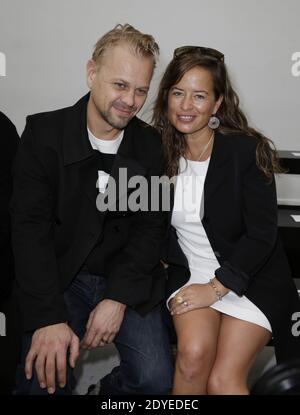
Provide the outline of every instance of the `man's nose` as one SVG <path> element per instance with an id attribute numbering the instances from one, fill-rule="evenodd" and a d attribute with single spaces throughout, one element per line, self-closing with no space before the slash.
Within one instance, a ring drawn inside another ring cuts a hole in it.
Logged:
<path id="1" fill-rule="evenodd" d="M 124 103 L 129 107 L 134 107 L 135 105 L 135 91 L 133 90 L 129 90 L 123 95 L 122 99 L 123 103 Z"/>

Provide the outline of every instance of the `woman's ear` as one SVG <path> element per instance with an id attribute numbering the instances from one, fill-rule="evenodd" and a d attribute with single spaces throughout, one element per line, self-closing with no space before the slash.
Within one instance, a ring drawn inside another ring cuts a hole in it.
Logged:
<path id="1" fill-rule="evenodd" d="M 213 114 L 216 114 L 220 107 L 223 101 L 223 96 L 221 95 L 216 102 L 214 108 Z"/>

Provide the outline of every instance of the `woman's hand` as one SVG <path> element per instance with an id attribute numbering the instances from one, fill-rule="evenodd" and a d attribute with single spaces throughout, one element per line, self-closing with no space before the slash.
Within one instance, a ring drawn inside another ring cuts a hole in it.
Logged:
<path id="1" fill-rule="evenodd" d="M 183 288 L 177 293 L 175 297 L 171 299 L 169 303 L 171 315 L 179 315 L 198 308 L 204 308 L 209 306 L 213 304 L 217 299 L 216 294 L 210 284 L 192 284 Z"/>

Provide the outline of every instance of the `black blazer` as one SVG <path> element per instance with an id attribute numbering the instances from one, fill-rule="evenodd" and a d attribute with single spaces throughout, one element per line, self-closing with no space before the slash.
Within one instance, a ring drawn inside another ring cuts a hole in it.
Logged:
<path id="1" fill-rule="evenodd" d="M 1 136 L 0 167 L 0 264 L 1 262 L 0 300 L 1 300 L 9 296 L 11 289 L 14 277 L 13 257 L 11 247 L 11 235 L 9 211 L 9 201 L 11 197 L 12 189 L 12 171 L 11 173 L 13 159 L 15 155 L 19 141 L 19 137 L 16 129 L 12 122 L 0 111 L 0 132 Z"/>
<path id="2" fill-rule="evenodd" d="M 300 337 L 292 336 L 293 313 L 300 311 L 300 303 L 295 285 L 291 277 L 286 257 L 278 237 L 277 224 L 277 205 L 275 181 L 269 182 L 256 165 L 256 150 L 257 142 L 256 138 L 239 135 L 223 135 L 217 132 L 204 186 L 204 214 L 202 222 L 213 250 L 220 265 L 215 274 L 222 284 L 240 296 L 245 295 L 262 310 L 269 320 L 273 331 L 276 355 L 279 361 L 295 356 L 300 358 Z M 163 257 L 170 265 L 168 269 L 168 295 L 187 282 L 190 274 L 188 268 L 187 260 L 179 246 L 175 230 L 170 227 Z"/>
<path id="3" fill-rule="evenodd" d="M 14 251 L 19 295 L 25 331 L 69 320 L 62 294 L 80 269 L 97 242 L 101 240 L 102 261 L 105 265 L 104 271 L 107 276 L 107 286 L 105 297 L 119 301 L 132 307 L 142 314 L 146 313 L 164 297 L 165 272 L 159 261 L 162 241 L 166 234 L 167 216 L 159 212 L 99 212 L 96 208 L 96 182 L 99 158 L 89 143 L 86 124 L 87 95 L 72 107 L 28 117 L 15 162 L 14 171 L 14 191 L 11 203 Z M 161 141 L 157 131 L 135 117 L 125 129 L 124 136 L 115 159 L 111 174 L 117 181 L 119 168 L 127 168 L 128 181 L 133 175 L 144 175 L 148 181 L 151 176 L 160 176 L 163 170 Z"/>

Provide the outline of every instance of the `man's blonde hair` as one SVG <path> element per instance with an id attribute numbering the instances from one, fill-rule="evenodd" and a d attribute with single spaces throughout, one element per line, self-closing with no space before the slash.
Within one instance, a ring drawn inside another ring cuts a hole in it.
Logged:
<path id="1" fill-rule="evenodd" d="M 123 25 L 119 24 L 100 38 L 95 45 L 93 53 L 92 58 L 97 65 L 99 64 L 102 56 L 106 50 L 112 47 L 123 43 L 127 43 L 133 50 L 137 55 L 145 57 L 149 57 L 153 59 L 154 68 L 159 54 L 159 47 L 152 35 L 142 33 L 129 24 L 125 24 Z"/>

